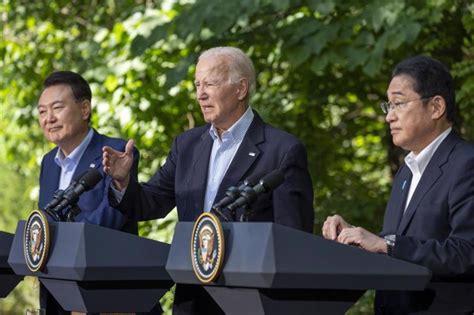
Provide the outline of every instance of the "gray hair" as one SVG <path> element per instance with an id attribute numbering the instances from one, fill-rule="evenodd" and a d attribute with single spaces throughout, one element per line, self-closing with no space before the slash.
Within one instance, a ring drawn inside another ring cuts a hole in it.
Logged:
<path id="1" fill-rule="evenodd" d="M 229 67 L 229 78 L 232 83 L 237 83 L 241 78 L 245 78 L 248 82 L 249 86 L 249 91 L 248 96 L 252 95 L 255 91 L 256 87 L 256 78 L 255 69 L 252 61 L 241 49 L 233 47 L 226 46 L 224 47 L 216 47 L 206 50 L 199 55 L 198 61 L 210 57 L 222 57 L 226 60 Z"/>

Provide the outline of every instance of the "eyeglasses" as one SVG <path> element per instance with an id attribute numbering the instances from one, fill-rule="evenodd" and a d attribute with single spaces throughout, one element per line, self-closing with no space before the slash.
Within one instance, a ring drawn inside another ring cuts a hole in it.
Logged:
<path id="1" fill-rule="evenodd" d="M 396 111 L 400 108 L 411 102 L 421 100 L 427 99 L 433 97 L 431 96 L 426 96 L 428 97 L 423 97 L 416 99 L 398 102 L 392 102 L 390 101 L 381 103 L 380 106 L 384 114 L 387 114 L 392 111 Z"/>

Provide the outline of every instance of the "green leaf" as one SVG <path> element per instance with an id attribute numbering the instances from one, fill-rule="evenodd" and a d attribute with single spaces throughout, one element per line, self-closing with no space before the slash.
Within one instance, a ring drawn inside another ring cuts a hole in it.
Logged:
<path id="1" fill-rule="evenodd" d="M 336 8 L 336 4 L 334 0 L 307 0 L 308 4 L 311 9 L 320 13 L 323 15 L 328 15 L 334 12 Z"/>
<path id="2" fill-rule="evenodd" d="M 291 46 L 297 43 L 309 35 L 317 31 L 322 27 L 320 22 L 312 18 L 305 18 L 300 20 L 286 27 L 286 28 L 282 33 L 283 36 L 288 37 L 285 42 L 285 46 Z"/>
<path id="3" fill-rule="evenodd" d="M 272 3 L 274 7 L 277 11 L 283 11 L 287 9 L 290 6 L 291 0 L 272 0 Z"/>
<path id="4" fill-rule="evenodd" d="M 159 41 L 167 38 L 168 25 L 157 25 L 152 31 L 148 37 L 145 37 L 141 35 L 137 35 L 133 40 L 131 44 L 131 52 L 132 56 L 136 57 L 141 55 L 149 48 Z"/>
<path id="5" fill-rule="evenodd" d="M 143 36 L 141 35 L 137 35 L 133 40 L 131 44 L 131 52 L 132 56 L 136 57 L 142 55 L 149 46 L 147 39 Z"/>
<path id="6" fill-rule="evenodd" d="M 297 67 L 306 61 L 310 55 L 311 52 L 309 47 L 305 45 L 301 45 L 299 46 L 295 46 L 287 50 L 288 59 L 291 64 L 293 67 Z"/>
<path id="7" fill-rule="evenodd" d="M 365 64 L 370 55 L 368 51 L 365 49 L 353 47 L 348 47 L 345 51 L 345 55 L 347 59 L 347 63 L 350 70 L 353 70 L 358 66 Z"/>
<path id="8" fill-rule="evenodd" d="M 311 65 L 310 68 L 312 72 L 318 75 L 321 75 L 321 72 L 325 69 L 329 62 L 327 55 L 324 55 L 320 56 L 314 56 L 312 59 Z"/>
<path id="9" fill-rule="evenodd" d="M 305 40 L 306 44 L 311 47 L 311 52 L 315 54 L 319 54 L 325 48 L 328 43 L 337 39 L 337 34 L 339 29 L 339 25 L 327 25 L 329 26 L 322 27 L 318 33 L 312 36 Z"/>
<path id="10" fill-rule="evenodd" d="M 373 77 L 379 72 L 382 65 L 384 51 L 386 46 L 387 40 L 389 34 L 385 32 L 382 36 L 377 42 L 375 46 L 375 48 L 373 52 L 368 59 L 368 63 L 365 65 L 363 69 L 364 73 L 371 77 Z"/>

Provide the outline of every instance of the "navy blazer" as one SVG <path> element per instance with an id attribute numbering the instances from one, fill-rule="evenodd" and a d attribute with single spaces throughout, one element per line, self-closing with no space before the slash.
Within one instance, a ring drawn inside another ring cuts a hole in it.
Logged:
<path id="1" fill-rule="evenodd" d="M 265 124 L 255 111 L 255 116 L 219 187 L 215 201 L 224 198 L 227 187 L 239 185 L 248 177 L 259 179 L 275 169 L 280 169 L 284 176 L 284 182 L 271 193 L 263 194 L 251 208 L 250 221 L 270 221 L 312 233 L 314 216 L 312 204 L 313 200 L 312 182 L 308 171 L 306 150 L 298 139 L 288 133 Z M 147 184 L 140 184 L 135 180 L 131 180 L 123 198 L 117 207 L 137 220 L 147 220 L 165 217 L 176 205 L 180 221 L 194 221 L 202 212 L 206 188 L 209 162 L 213 141 L 209 134 L 210 124 L 187 131 L 175 138 L 172 148 L 165 163 Z"/>
<path id="2" fill-rule="evenodd" d="M 404 214 L 403 213 L 408 186 L 411 180 L 411 172 L 406 165 L 402 166 L 395 177 L 384 220 L 382 235 L 397 234 L 393 257 L 424 266 L 433 271 L 433 281 L 472 281 L 474 273 L 474 146 L 462 140 L 455 132 L 451 132 L 439 146 L 426 168 Z M 474 286 L 456 285 L 440 287 L 435 283 L 433 287 L 422 292 L 378 292 L 375 307 L 378 314 L 407 314 L 412 311 L 425 310 L 442 310 L 455 314 L 456 310 L 465 311 L 474 310 Z"/>
<path id="3" fill-rule="evenodd" d="M 312 233 L 314 216 L 312 204 L 313 198 L 312 182 L 308 171 L 306 150 L 300 141 L 288 133 L 265 124 L 255 111 L 254 118 L 219 187 L 215 202 L 223 198 L 228 187 L 240 185 L 246 178 L 259 179 L 275 169 L 280 169 L 284 176 L 284 182 L 272 192 L 262 195 L 251 207 L 250 221 L 271 221 Z M 194 221 L 202 212 L 207 184 L 208 167 L 213 141 L 209 133 L 210 124 L 187 131 L 175 138 L 173 145 L 165 163 L 147 184 L 139 184 L 135 179 L 131 180 L 121 201 L 117 207 L 137 220 L 147 220 L 165 217 L 176 205 L 179 221 Z M 224 314 L 218 306 L 201 286 L 177 284 L 172 314 Z M 117 205 L 114 196 L 109 192 L 111 204 Z"/>
<path id="4" fill-rule="evenodd" d="M 93 164 L 95 168 L 99 170 L 104 177 L 92 190 L 86 192 L 81 195 L 78 204 L 81 210 L 80 214 L 77 215 L 76 222 L 84 222 L 137 234 L 138 230 L 136 221 L 132 221 L 128 216 L 113 208 L 109 205 L 107 195 L 107 188 L 111 181 L 110 177 L 106 177 L 103 172 L 102 161 L 102 147 L 106 145 L 121 151 L 125 150 L 126 141 L 120 139 L 107 137 L 98 133 L 94 130 L 93 136 L 80 161 L 74 173 L 73 178 L 83 173 Z M 42 209 L 53 198 L 54 192 L 58 189 L 61 170 L 54 160 L 58 147 L 56 147 L 44 156 L 41 165 L 40 179 L 39 208 Z M 132 177 L 137 178 L 137 173 L 139 154 L 135 151 L 135 160 L 132 169 Z"/>

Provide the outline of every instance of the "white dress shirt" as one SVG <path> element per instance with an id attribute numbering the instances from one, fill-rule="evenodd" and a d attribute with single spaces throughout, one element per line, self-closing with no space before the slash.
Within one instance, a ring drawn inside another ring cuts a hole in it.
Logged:
<path id="1" fill-rule="evenodd" d="M 422 176 L 429 162 L 439 146 L 442 142 L 448 135 L 451 132 L 452 128 L 450 127 L 442 133 L 426 147 L 416 156 L 412 151 L 405 157 L 405 162 L 411 171 L 413 176 L 411 182 L 405 206 L 405 212 L 407 208 Z"/>

